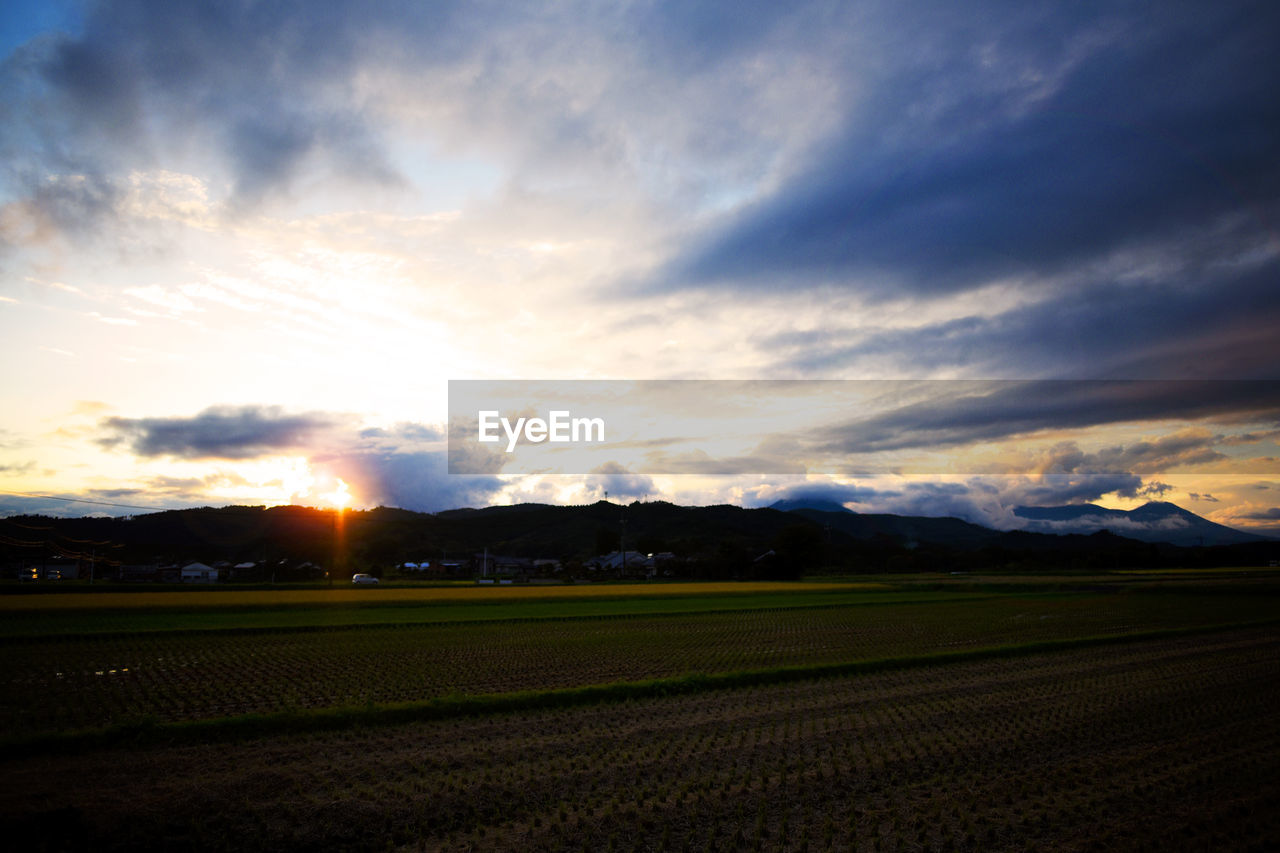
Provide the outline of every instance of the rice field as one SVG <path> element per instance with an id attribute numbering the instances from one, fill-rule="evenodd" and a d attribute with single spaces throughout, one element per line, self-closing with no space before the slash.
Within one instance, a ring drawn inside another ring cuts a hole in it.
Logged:
<path id="1" fill-rule="evenodd" d="M 668 597 L 669 611 L 647 609 L 663 595 L 612 599 L 607 613 L 575 610 L 583 601 L 537 597 L 504 603 L 488 617 L 451 621 L 444 611 L 473 604 L 424 601 L 419 621 L 301 625 L 289 621 L 315 605 L 282 597 L 276 608 L 203 605 L 155 610 L 171 620 L 185 613 L 200 625 L 136 630 L 140 608 L 103 607 L 122 629 L 0 636 L 0 721 L 8 735 L 0 767 L 0 829 L 22 849 L 451 850 L 1017 850 L 1272 849 L 1280 844 L 1280 824 L 1270 806 L 1280 792 L 1280 597 L 1253 589 L 1231 594 L 1217 578 L 1211 591 L 1077 588 L 993 593 L 876 589 L 710 588 Z M 95 609 L 45 607 L 50 626 Z M 279 625 L 238 625 L 248 613 L 275 614 Z M 370 609 L 366 603 L 330 607 L 340 614 Z"/>
<path id="2" fill-rule="evenodd" d="M 1280 643 L 1273 632 L 1256 629 L 1079 651 L 566 709 L 552 709 L 225 744 L 121 748 L 7 761 L 0 801 L 0 828 L 11 841 L 38 838 L 55 848 L 261 850 L 858 850 L 1266 850 L 1280 840 L 1280 817 L 1273 807 L 1280 790 Z"/>
<path id="3" fill-rule="evenodd" d="M 145 720 L 177 722 L 247 714 L 422 701 L 448 696 L 560 689 L 711 673 L 832 664 L 989 647 L 1259 620 L 1275 615 L 1271 600 L 1254 596 L 1197 597 L 1167 594 L 1062 595 L 910 600 L 857 599 L 854 603 L 646 615 L 641 611 L 619 617 L 493 619 L 476 622 L 243 631 L 121 633 L 11 640 L 0 658 L 0 728 L 28 734 L 103 727 Z M 774 594 L 762 590 L 753 603 L 771 602 Z"/>
<path id="4" fill-rule="evenodd" d="M 332 588 L 202 589 L 60 592 L 52 594 L 8 595 L 0 599 L 0 612 L 118 609 L 285 607 L 301 605 L 418 604 L 499 602 L 526 602 L 540 600 L 626 599 L 718 595 L 740 595 L 753 596 L 762 594 L 887 589 L 888 584 L 873 582 L 703 582 L 627 584 L 478 585 L 469 583 L 440 586 L 400 586 L 352 587 L 350 583 Z"/>

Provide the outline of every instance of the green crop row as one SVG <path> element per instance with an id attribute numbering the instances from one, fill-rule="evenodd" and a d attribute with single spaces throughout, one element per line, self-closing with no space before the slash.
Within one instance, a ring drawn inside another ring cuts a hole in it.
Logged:
<path id="1" fill-rule="evenodd" d="M 3 612 L 0 621 L 0 643 L 42 643 L 76 639 L 102 640 L 121 634 L 222 632 L 259 634 L 287 630 L 328 630 L 340 628 L 397 627 L 443 623 L 493 622 L 667 615 L 808 607 L 864 606 L 982 599 L 992 594 L 935 591 L 857 590 L 836 592 L 820 589 L 806 592 L 739 593 L 732 595 L 695 594 L 626 598 L 585 598 L 434 602 L 360 601 L 326 605 L 303 604 L 203 607 L 66 608 Z"/>
<path id="2" fill-rule="evenodd" d="M 1280 844 L 1280 822 L 1273 805 L 1280 792 L 1280 682 L 1275 628 L 1252 628 L 1181 636 L 1109 638 L 1033 654 L 1025 646 L 1014 656 L 962 655 L 900 668 L 773 683 L 707 679 L 680 681 L 690 692 L 652 690 L 599 703 L 573 691 L 538 702 L 493 703 L 484 713 L 416 718 L 401 725 L 371 726 L 354 716 L 343 731 L 276 731 L 240 741 L 220 722 L 182 725 L 126 751 L 114 747 L 1 759 L 7 784 L 0 792 L 0 831 L 19 848 L 271 850 L 725 850 L 1262 850 Z"/>
<path id="3" fill-rule="evenodd" d="M 443 623 L 384 630 L 362 630 L 136 634 L 70 639 L 45 644 L 9 643 L 0 657 L 0 728 L 32 734 L 106 727 L 144 718 L 167 722 L 420 702 L 448 697 L 573 689 L 590 685 L 678 678 L 690 674 L 837 666 L 867 661 L 1100 636 L 1115 636 L 1275 618 L 1274 600 L 1262 596 L 1092 595 L 1088 596 L 1012 596 L 871 607 L 841 606 L 566 620 Z"/>

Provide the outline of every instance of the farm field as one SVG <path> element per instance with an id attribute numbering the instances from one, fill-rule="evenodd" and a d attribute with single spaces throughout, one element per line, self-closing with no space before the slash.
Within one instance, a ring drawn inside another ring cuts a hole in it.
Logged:
<path id="1" fill-rule="evenodd" d="M 656 599 L 620 600 L 609 615 L 519 616 L 520 603 L 509 601 L 499 612 L 507 617 L 458 624 L 443 614 L 439 622 L 317 628 L 291 626 L 256 630 L 164 631 L 28 636 L 0 644 L 0 728 L 27 735 L 149 721 L 178 722 L 248 714 L 414 702 L 454 696 L 568 688 L 713 673 L 827 665 L 1009 645 L 1253 621 L 1275 616 L 1274 601 L 1266 597 L 1222 595 L 1204 597 L 1167 593 L 1060 593 L 947 597 L 931 591 L 917 598 L 852 591 L 842 603 L 826 594 L 802 603 L 767 588 L 754 595 L 684 599 L 711 608 L 702 612 L 649 614 L 646 606 Z M 205 608 L 229 627 L 238 621 L 235 613 Z M 529 598 L 528 606 L 545 605 L 540 596 Z"/>
<path id="2" fill-rule="evenodd" d="M 899 590 L 879 584 L 845 585 L 773 585 L 778 588 L 755 589 L 736 583 L 737 590 L 722 590 L 725 584 L 673 584 L 662 586 L 599 586 L 589 596 L 578 593 L 583 587 L 546 587 L 480 588 L 482 595 L 452 596 L 453 590 L 435 590 L 435 596 L 422 589 L 384 589 L 343 591 L 350 594 L 329 601 L 300 596 L 295 591 L 245 591 L 232 594 L 188 593 L 80 594 L 0 597 L 0 641 L 19 638 L 160 631 L 244 631 L 270 629 L 395 625 L 525 619 L 570 618 L 830 605 L 898 601 L 948 600 L 984 596 L 984 592 Z"/>
<path id="3" fill-rule="evenodd" d="M 445 614 L 374 624 L 298 625 L 282 602 L 277 625 L 237 631 L 235 608 L 190 606 L 190 614 L 217 612 L 230 622 L 217 627 L 102 630 L 86 635 L 25 631 L 0 639 L 0 721 L 8 734 L 0 777 L 0 830 L 34 849 L 376 849 L 775 850 L 1270 849 L 1280 843 L 1280 825 L 1269 806 L 1280 792 L 1280 596 L 1253 588 L 1234 593 L 1217 577 L 1211 587 L 1101 591 L 1093 579 L 1012 592 L 882 589 L 688 591 L 668 611 L 649 610 L 655 597 L 616 600 L 607 614 L 573 610 L 576 602 L 510 598 L 492 618 L 450 619 Z M 58 609 L 51 595 L 43 611 L 55 626 L 84 608 Z"/>
<path id="4" fill-rule="evenodd" d="M 97 591 L 81 586 L 72 591 L 32 595 L 12 595 L 3 602 L 5 610 L 124 609 L 178 608 L 199 609 L 226 607 L 324 605 L 480 603 L 499 601 L 529 602 L 549 599 L 563 601 L 599 599 L 631 600 L 719 595 L 757 596 L 763 594 L 884 589 L 886 584 L 874 582 L 763 582 L 748 584 L 737 582 L 686 582 L 676 583 L 486 586 L 467 583 L 378 587 L 289 588 L 285 587 L 230 590 L 188 587 L 184 589 L 156 588 Z"/>

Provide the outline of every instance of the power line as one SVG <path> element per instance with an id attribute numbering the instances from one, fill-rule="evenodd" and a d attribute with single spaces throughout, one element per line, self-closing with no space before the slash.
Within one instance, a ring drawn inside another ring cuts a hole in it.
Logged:
<path id="1" fill-rule="evenodd" d="M 15 521 L 10 518 L 0 518 L 0 521 L 22 529 L 41 531 L 48 531 L 53 529 L 52 526 L 45 525 L 41 526 L 38 526 L 26 524 Z"/>
<path id="2" fill-rule="evenodd" d="M 9 495 L 29 498 L 81 503 L 130 509 L 144 510 L 152 512 L 178 512 L 196 509 L 215 509 L 221 512 L 240 510 L 258 511 L 264 509 L 276 508 L 263 505 L 237 505 L 218 507 L 213 507 L 208 505 L 179 507 L 165 506 L 150 506 L 134 505 L 90 499 L 78 498 L 0 490 L 0 495 Z M 303 509 L 308 509 L 324 512 L 336 512 L 336 509 L 295 505 L 277 505 L 281 506 L 297 506 Z M 29 528 L 33 529 L 51 529 L 49 528 Z"/>
<path id="3" fill-rule="evenodd" d="M 0 494 L 40 499 L 82 503 L 122 508 L 158 511 L 176 511 L 180 508 L 157 506 L 149 506 L 133 505 L 81 498 L 73 498 L 49 495 L 14 492 L 0 489 Z"/>

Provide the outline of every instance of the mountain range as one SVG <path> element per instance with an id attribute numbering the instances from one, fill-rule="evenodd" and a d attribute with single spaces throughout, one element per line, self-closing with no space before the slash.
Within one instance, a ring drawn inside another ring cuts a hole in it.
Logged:
<path id="1" fill-rule="evenodd" d="M 1018 507 L 1013 511 L 1016 516 L 1027 521 L 1024 530 L 1046 533 L 1091 533 L 1104 530 L 1126 537 L 1148 542 L 1163 542 L 1183 546 L 1211 546 L 1263 541 L 1265 537 L 1240 531 L 1208 520 L 1169 502 L 1154 501 L 1130 511 L 1111 509 L 1091 504 L 1050 507 Z"/>
<path id="2" fill-rule="evenodd" d="M 1132 510 L 1111 509 L 1092 504 L 1045 507 L 1017 507 L 1011 512 L 1024 523 L 1015 529 L 1029 533 L 1060 535 L 1090 535 L 1102 531 L 1148 543 L 1165 543 L 1186 547 L 1229 545 L 1266 541 L 1266 537 L 1240 531 L 1208 520 L 1169 502 L 1154 501 Z M 997 539 L 1001 532 L 957 519 L 855 513 L 835 501 L 791 499 L 771 503 L 771 508 L 801 514 L 816 521 L 821 520 L 813 513 L 822 513 L 824 523 L 833 523 L 827 514 L 836 514 L 836 526 L 859 539 L 879 533 L 951 545 L 980 545 Z"/>
<path id="3" fill-rule="evenodd" d="M 613 550 L 674 553 L 687 576 L 738 578 L 793 575 L 797 573 L 1119 567 L 1257 565 L 1277 558 L 1277 542 L 1218 525 L 1169 503 L 1151 503 L 1127 513 L 1090 505 L 1017 509 L 1024 529 L 1000 531 L 956 518 L 856 513 L 832 502 L 783 500 L 771 507 L 681 506 L 661 501 L 618 504 L 601 501 L 580 507 L 531 504 L 453 510 L 431 514 L 386 507 L 342 513 L 296 506 L 197 508 L 118 518 L 54 518 L 31 516 L 0 519 L 0 568 L 10 575 L 16 567 L 62 559 L 101 560 L 116 564 L 306 560 L 326 567 L 338 559 L 344 569 L 378 570 L 408 561 L 466 559 L 482 552 L 513 557 L 550 558 L 578 566 Z"/>

